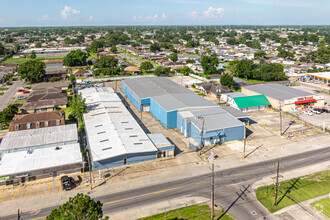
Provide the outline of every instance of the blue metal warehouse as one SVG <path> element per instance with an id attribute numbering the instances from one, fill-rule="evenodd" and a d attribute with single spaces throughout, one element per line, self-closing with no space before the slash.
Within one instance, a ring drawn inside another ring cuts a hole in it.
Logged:
<path id="1" fill-rule="evenodd" d="M 177 128 L 187 137 L 192 137 L 198 143 L 200 142 L 202 130 L 203 130 L 203 141 L 204 145 L 214 144 L 222 142 L 244 139 L 245 135 L 245 125 L 235 117 L 211 102 L 198 95 L 192 91 L 175 83 L 168 79 L 160 77 L 150 77 L 144 78 L 127 79 L 122 82 L 122 88 L 124 93 L 139 111 L 150 111 L 162 124 L 167 129 Z"/>

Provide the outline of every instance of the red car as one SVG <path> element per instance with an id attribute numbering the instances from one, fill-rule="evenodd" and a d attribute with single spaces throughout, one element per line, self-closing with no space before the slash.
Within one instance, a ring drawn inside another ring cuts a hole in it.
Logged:
<path id="1" fill-rule="evenodd" d="M 23 91 L 23 94 L 27 94 L 31 92 L 28 91 Z"/>
<path id="2" fill-rule="evenodd" d="M 19 89 L 18 92 L 24 92 L 26 90 L 22 89 Z"/>

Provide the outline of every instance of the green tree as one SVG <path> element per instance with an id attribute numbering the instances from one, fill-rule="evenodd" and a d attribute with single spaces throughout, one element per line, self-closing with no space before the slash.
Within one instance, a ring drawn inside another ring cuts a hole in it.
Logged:
<path id="1" fill-rule="evenodd" d="M 292 58 L 294 57 L 294 53 L 291 52 L 284 49 L 280 47 L 278 47 L 277 50 L 279 52 L 277 56 L 285 59 L 288 58 Z"/>
<path id="2" fill-rule="evenodd" d="M 178 57 L 177 53 L 170 53 L 172 54 L 168 55 L 168 57 L 171 61 L 175 62 L 178 61 Z"/>
<path id="3" fill-rule="evenodd" d="M 22 79 L 25 79 L 26 81 L 31 83 L 40 82 L 44 79 L 45 75 L 45 66 L 44 62 L 37 60 L 30 60 L 26 62 L 20 65 L 20 66 L 17 70 Z"/>
<path id="4" fill-rule="evenodd" d="M 238 41 L 240 45 L 241 44 L 246 44 L 246 39 L 242 36 L 241 36 Z"/>
<path id="5" fill-rule="evenodd" d="M 80 94 L 78 95 L 73 97 L 69 102 L 69 103 L 71 110 L 71 114 L 76 120 L 80 120 L 81 121 L 83 114 L 87 112 L 87 106 L 85 102 L 85 98 L 84 100 Z"/>
<path id="6" fill-rule="evenodd" d="M 187 59 L 185 62 L 187 63 L 185 64 L 194 63 L 195 63 L 195 60 L 191 59 Z"/>
<path id="7" fill-rule="evenodd" d="M 14 116 L 18 111 L 18 108 L 15 106 L 11 104 L 7 106 L 4 110 L 0 112 L 0 125 L 3 126 L 9 126 L 9 125 L 11 122 Z"/>
<path id="8" fill-rule="evenodd" d="M 103 218 L 103 213 L 102 208 L 103 204 L 99 201 L 95 202 L 95 200 L 88 196 L 81 193 L 78 193 L 74 198 L 70 197 L 68 201 L 56 209 L 52 210 L 52 212 L 48 215 L 46 219 L 49 220 L 66 219 L 87 220 L 99 220 Z M 108 217 L 107 217 L 103 219 L 108 219 Z"/>
<path id="9" fill-rule="evenodd" d="M 14 48 L 14 51 L 16 54 L 20 52 L 19 51 L 21 48 L 22 47 L 18 44 L 16 44 Z"/>
<path id="10" fill-rule="evenodd" d="M 118 51 L 116 46 L 114 45 L 113 45 L 110 50 L 112 53 L 117 53 L 117 51 Z"/>
<path id="11" fill-rule="evenodd" d="M 220 82 L 222 86 L 228 86 L 229 88 L 233 88 L 235 84 L 234 79 L 233 81 L 233 76 L 230 75 L 226 73 L 222 74 L 220 78 Z"/>
<path id="12" fill-rule="evenodd" d="M 36 58 L 36 54 L 34 50 L 33 50 L 30 55 L 31 60 L 32 59 L 35 59 Z"/>
<path id="13" fill-rule="evenodd" d="M 100 58 L 96 59 L 95 64 L 94 62 L 94 67 L 97 68 L 110 68 L 117 67 L 118 63 L 118 59 L 117 59 L 113 56 L 101 56 Z"/>
<path id="14" fill-rule="evenodd" d="M 75 77 L 71 72 L 69 79 L 72 84 L 75 80 Z"/>
<path id="15" fill-rule="evenodd" d="M 180 73 L 184 74 L 185 75 L 189 75 L 190 73 L 194 73 L 193 72 L 188 66 L 184 66 L 180 71 Z"/>
<path id="16" fill-rule="evenodd" d="M 307 40 L 310 42 L 318 42 L 319 40 L 319 39 L 318 35 L 314 34 L 309 34 Z"/>
<path id="17" fill-rule="evenodd" d="M 203 69 L 203 71 L 205 75 L 216 74 L 217 72 L 217 67 L 219 63 L 219 61 L 215 54 L 214 54 L 210 56 L 203 56 L 202 58 L 201 65 Z"/>
<path id="18" fill-rule="evenodd" d="M 63 62 L 64 65 L 67 66 L 84 66 L 88 63 L 86 61 L 87 57 L 87 53 L 84 52 L 78 49 L 79 50 L 72 51 L 64 57 Z"/>
<path id="19" fill-rule="evenodd" d="M 234 38 L 235 37 L 232 37 L 228 38 L 226 42 L 228 43 L 226 44 L 233 45 L 239 45 L 239 41 Z"/>
<path id="20" fill-rule="evenodd" d="M 8 54 L 8 51 L 1 43 L 0 41 L 0 55 L 4 55 Z"/>
<path id="21" fill-rule="evenodd" d="M 265 51 L 261 50 L 254 53 L 254 58 L 256 59 L 265 58 L 267 54 L 266 55 Z"/>
<path id="22" fill-rule="evenodd" d="M 37 48 L 41 48 L 42 44 L 41 46 L 41 42 L 37 42 L 35 46 Z"/>
<path id="23" fill-rule="evenodd" d="M 156 43 L 152 44 L 150 46 L 150 51 L 154 53 L 155 53 L 155 52 L 160 50 L 160 45 Z"/>
<path id="24" fill-rule="evenodd" d="M 164 75 L 168 76 L 171 72 L 170 68 L 164 68 L 160 66 L 158 66 L 154 71 L 154 75 L 159 76 Z"/>
<path id="25" fill-rule="evenodd" d="M 236 65 L 235 67 L 236 75 L 243 78 L 248 79 L 252 78 L 252 75 L 254 67 L 253 61 L 251 60 L 243 59 L 245 60 L 240 60 Z"/>
<path id="26" fill-rule="evenodd" d="M 145 61 L 141 63 L 140 68 L 140 69 L 148 72 L 149 71 L 153 68 L 154 68 L 153 64 L 149 61 Z"/>

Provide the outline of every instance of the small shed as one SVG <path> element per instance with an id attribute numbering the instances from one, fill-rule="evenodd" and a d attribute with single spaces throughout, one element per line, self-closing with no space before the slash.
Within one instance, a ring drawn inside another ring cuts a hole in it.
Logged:
<path id="1" fill-rule="evenodd" d="M 171 144 L 167 138 L 165 138 L 163 134 L 147 134 L 147 135 L 152 142 L 157 148 L 158 150 L 157 154 L 157 158 L 172 157 L 174 156 L 174 153 L 175 145 Z"/>
<path id="2" fill-rule="evenodd" d="M 235 107 L 243 112 L 246 112 L 258 110 L 263 110 L 269 108 L 270 108 L 270 103 L 267 98 L 263 95 L 254 95 L 256 96 L 251 96 L 239 97 L 233 98 L 235 104 L 234 108 Z"/>

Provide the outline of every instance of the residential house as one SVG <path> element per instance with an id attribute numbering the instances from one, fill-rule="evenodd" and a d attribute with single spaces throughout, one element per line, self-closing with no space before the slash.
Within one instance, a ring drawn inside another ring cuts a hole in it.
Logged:
<path id="1" fill-rule="evenodd" d="M 53 112 L 42 112 L 34 114 L 15 115 L 9 126 L 9 131 L 15 131 L 33 129 L 39 128 L 56 126 L 65 125 L 65 115 L 64 111 L 55 111 Z"/>
<path id="2" fill-rule="evenodd" d="M 141 69 L 140 71 L 139 67 L 133 66 L 129 66 L 125 68 L 124 71 L 126 73 L 138 75 L 141 74 Z"/>
<path id="3" fill-rule="evenodd" d="M 59 60 L 48 60 L 44 61 L 44 62 L 46 66 L 45 71 L 46 79 L 49 80 L 54 77 L 60 78 L 61 79 L 65 79 L 67 75 L 65 67 L 63 65 L 63 60 L 61 59 L 57 59 Z"/>

